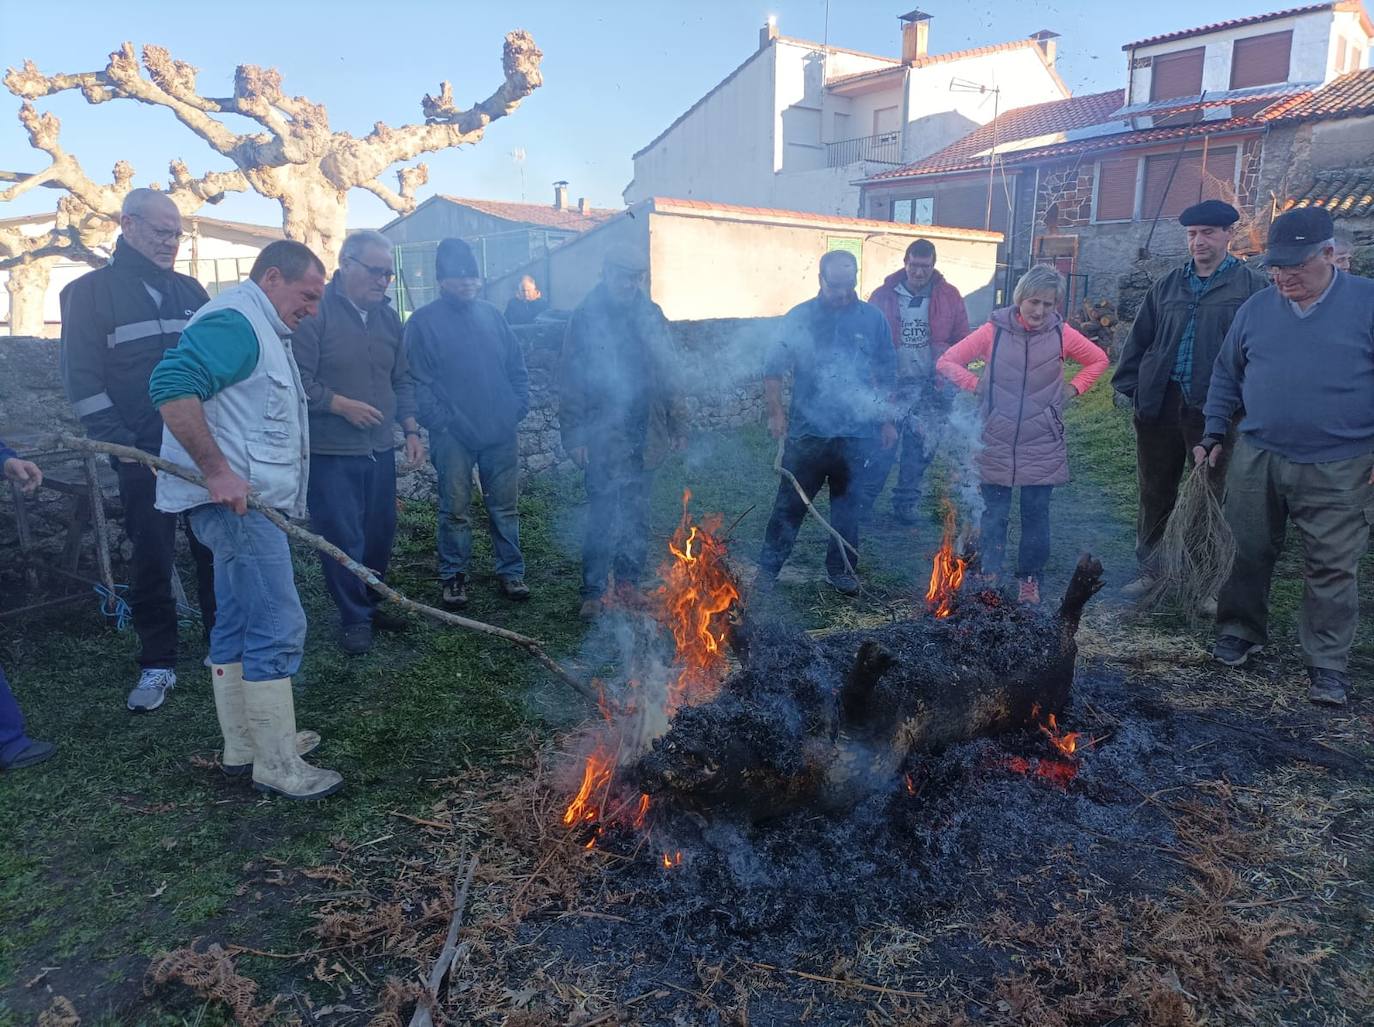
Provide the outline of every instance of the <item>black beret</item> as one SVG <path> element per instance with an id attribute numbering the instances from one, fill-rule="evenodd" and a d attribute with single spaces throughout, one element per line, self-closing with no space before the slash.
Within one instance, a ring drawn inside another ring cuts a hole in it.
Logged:
<path id="1" fill-rule="evenodd" d="M 1189 207 L 1181 213 L 1178 220 L 1181 226 L 1205 226 L 1230 227 L 1240 219 L 1240 213 L 1231 205 L 1218 199 L 1209 199 Z"/>
<path id="2" fill-rule="evenodd" d="M 467 242 L 459 238 L 447 238 L 440 242 L 436 250 L 436 279 L 481 277 L 473 250 Z"/>

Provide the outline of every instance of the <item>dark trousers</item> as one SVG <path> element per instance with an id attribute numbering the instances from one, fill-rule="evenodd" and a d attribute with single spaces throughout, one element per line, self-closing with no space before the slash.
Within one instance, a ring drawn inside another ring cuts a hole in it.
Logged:
<path id="1" fill-rule="evenodd" d="M 1039 577 L 1048 559 L 1051 543 L 1049 512 L 1053 486 L 1020 486 L 1020 540 L 1016 574 L 1018 578 Z M 1000 575 L 1003 569 L 1013 491 L 1011 487 L 983 484 L 981 489 L 985 504 L 980 533 L 981 567 L 985 574 Z"/>
<path id="2" fill-rule="evenodd" d="M 155 508 L 156 479 L 151 470 L 141 464 L 118 462 L 116 466 L 126 533 L 132 545 L 131 580 L 128 599 L 141 649 L 139 663 L 142 668 L 175 668 L 177 656 L 178 617 L 171 579 L 175 569 L 175 551 L 178 516 L 161 512 Z M 185 532 L 196 569 L 198 599 L 207 638 L 215 618 L 215 602 L 213 578 L 213 555 L 187 527 Z"/>
<path id="3" fill-rule="evenodd" d="M 874 446 L 867 462 L 864 504 L 865 512 L 872 509 L 888 478 L 894 462 L 899 466 L 892 495 L 893 509 L 911 508 L 919 504 L 922 494 L 922 483 L 933 457 L 933 446 L 928 447 L 928 440 L 908 420 L 902 431 L 898 445 L 888 449 Z"/>
<path id="4" fill-rule="evenodd" d="M 312 529 L 381 577 L 386 574 L 396 531 L 396 477 L 394 452 L 386 450 L 367 455 L 311 455 L 308 501 Z M 346 627 L 370 622 L 378 600 L 366 584 L 333 559 L 322 555 L 321 564 L 326 586 L 340 613 L 341 624 Z"/>
<path id="5" fill-rule="evenodd" d="M 8 685 L 3 669 L 0 667 L 0 760 L 11 758 L 27 747 L 24 718 Z"/>
<path id="6" fill-rule="evenodd" d="M 794 475 L 809 499 L 813 500 L 823 485 L 829 484 L 829 521 L 838 533 L 857 551 L 859 536 L 859 516 L 866 497 L 864 472 L 865 462 L 877 448 L 876 442 L 867 439 L 802 437 L 798 439 L 788 439 L 781 464 Z M 773 580 L 790 554 L 806 512 L 806 506 L 790 482 L 783 480 L 779 484 L 772 513 L 766 528 L 762 552 L 759 561 L 759 575 L 762 580 Z M 845 556 L 832 536 L 828 545 L 825 563 L 828 574 L 837 575 L 845 572 Z M 850 566 L 857 568 L 857 556 L 848 553 Z"/>
<path id="7" fill-rule="evenodd" d="M 645 470 L 642 452 L 615 453 L 595 449 L 590 450 L 584 479 L 589 505 L 583 549 L 581 594 L 584 599 L 596 599 L 605 593 L 610 572 L 614 571 L 617 584 L 637 585 L 642 577 L 647 556 L 653 470 Z"/>
<path id="8" fill-rule="evenodd" d="M 1159 420 L 1144 422 L 1137 416 L 1134 420 L 1136 440 L 1139 500 L 1138 504 L 1136 556 L 1142 571 L 1151 572 L 1156 551 L 1176 502 L 1182 474 L 1193 465 L 1192 450 L 1204 436 L 1204 418 L 1201 408 L 1189 405 L 1180 386 L 1174 382 L 1169 382 Z M 1235 436 L 1232 430 L 1228 435 L 1217 467 L 1208 472 L 1208 482 L 1220 492 L 1225 480 L 1226 462 L 1231 453 Z"/>

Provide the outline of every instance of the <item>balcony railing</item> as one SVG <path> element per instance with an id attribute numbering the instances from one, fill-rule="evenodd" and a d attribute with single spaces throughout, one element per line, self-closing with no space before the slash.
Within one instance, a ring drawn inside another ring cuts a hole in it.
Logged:
<path id="1" fill-rule="evenodd" d="M 890 132 L 880 134 L 827 143 L 827 166 L 838 167 L 861 162 L 870 162 L 896 165 L 901 163 L 901 136 L 899 132 Z"/>

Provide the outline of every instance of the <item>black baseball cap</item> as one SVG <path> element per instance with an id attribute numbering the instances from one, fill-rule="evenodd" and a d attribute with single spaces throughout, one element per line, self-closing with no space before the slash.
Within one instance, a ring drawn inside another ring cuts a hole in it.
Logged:
<path id="1" fill-rule="evenodd" d="M 1325 209 L 1318 207 L 1307 207 L 1288 211 L 1272 220 L 1268 233 L 1264 263 L 1270 267 L 1289 267 L 1301 264 L 1308 255 L 1312 247 L 1333 238 L 1335 230 L 1332 218 Z"/>

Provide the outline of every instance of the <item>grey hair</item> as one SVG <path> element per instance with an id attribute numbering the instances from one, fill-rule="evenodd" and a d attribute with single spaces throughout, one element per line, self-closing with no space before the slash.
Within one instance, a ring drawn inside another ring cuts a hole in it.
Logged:
<path id="1" fill-rule="evenodd" d="M 342 244 L 339 255 L 340 261 L 347 258 L 356 259 L 361 252 L 371 246 L 381 246 L 390 252 L 393 247 L 393 242 L 379 231 L 363 229 L 349 233 Z"/>
<path id="2" fill-rule="evenodd" d="M 1062 296 L 1065 288 L 1064 278 L 1060 272 L 1051 266 L 1042 264 L 1031 267 L 1018 281 L 1013 292 L 1013 303 L 1018 304 L 1028 297 L 1044 292 L 1053 291 L 1056 296 Z"/>
<path id="3" fill-rule="evenodd" d="M 1333 238 L 1332 243 L 1335 248 L 1337 253 L 1345 252 L 1352 253 L 1354 249 L 1354 241 L 1352 236 L 1342 232 L 1338 232 Z"/>
<path id="4" fill-rule="evenodd" d="M 125 195 L 121 207 L 121 217 L 126 216 L 140 217 L 146 214 L 150 206 L 156 204 L 159 200 L 171 205 L 175 208 L 174 202 L 161 191 L 149 188 L 135 188 Z"/>

